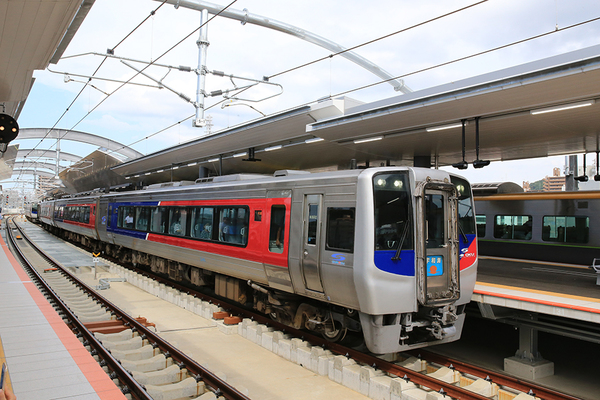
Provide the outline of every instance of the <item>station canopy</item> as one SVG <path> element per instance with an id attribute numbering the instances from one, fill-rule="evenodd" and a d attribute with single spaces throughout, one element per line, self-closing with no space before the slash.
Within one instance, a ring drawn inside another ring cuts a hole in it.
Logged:
<path id="1" fill-rule="evenodd" d="M 480 160 L 498 161 L 592 152 L 598 149 L 598 133 L 600 126 L 600 45 L 572 52 L 367 104 L 347 98 L 335 98 L 269 116 L 115 166 L 113 171 L 129 180 L 149 184 L 158 182 L 195 179 L 200 176 L 236 173 L 270 173 L 283 169 L 313 170 L 317 169 L 388 165 L 451 165 L 462 160 L 462 121 L 465 120 L 465 160 L 469 163 L 476 159 L 476 127 L 479 126 Z"/>

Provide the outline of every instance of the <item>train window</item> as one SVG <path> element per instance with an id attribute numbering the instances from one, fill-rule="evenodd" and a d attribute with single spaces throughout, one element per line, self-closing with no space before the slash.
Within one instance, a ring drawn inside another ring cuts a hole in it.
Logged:
<path id="1" fill-rule="evenodd" d="M 213 214 L 213 207 L 196 207 L 192 209 L 191 230 L 191 237 L 208 240 L 212 240 Z"/>
<path id="2" fill-rule="evenodd" d="M 166 225 L 168 221 L 168 207 L 153 207 L 151 210 L 150 231 L 156 233 L 166 233 Z"/>
<path id="3" fill-rule="evenodd" d="M 547 241 L 575 243 L 588 243 L 589 239 L 589 217 L 561 216 L 543 216 L 542 236 L 542 240 Z"/>
<path id="4" fill-rule="evenodd" d="M 317 232 L 319 213 L 319 204 L 308 204 L 308 225 L 307 240 L 307 244 L 313 245 L 317 245 Z"/>
<path id="5" fill-rule="evenodd" d="M 327 241 L 326 246 L 327 250 L 353 252 L 355 225 L 355 208 L 334 208 L 332 207 L 327 209 Z"/>
<path id="6" fill-rule="evenodd" d="M 494 237 L 501 239 L 531 240 L 532 232 L 532 217 L 525 215 L 514 216 L 500 215 L 495 216 L 494 231 Z"/>
<path id="7" fill-rule="evenodd" d="M 185 236 L 186 232 L 187 218 L 187 208 L 173 207 L 169 211 L 169 234 L 179 236 Z"/>
<path id="8" fill-rule="evenodd" d="M 117 226 L 121 228 L 134 229 L 134 207 L 127 206 L 123 206 L 118 208 L 118 222 Z"/>
<path id="9" fill-rule="evenodd" d="M 427 230 L 426 243 L 426 248 L 440 248 L 445 246 L 445 233 L 444 224 L 445 220 L 444 215 L 444 199 L 442 194 L 427 194 L 425 203 L 426 211 Z"/>
<path id="10" fill-rule="evenodd" d="M 271 208 L 270 233 L 269 234 L 269 251 L 275 253 L 283 253 L 283 248 L 285 228 L 285 206 L 281 205 L 273 205 Z"/>
<path id="11" fill-rule="evenodd" d="M 463 179 L 455 176 L 451 176 L 451 181 L 457 189 L 458 197 L 458 214 L 460 226 L 463 234 L 474 234 L 475 232 L 473 209 L 473 200 L 471 194 L 471 188 L 469 182 Z"/>
<path id="12" fill-rule="evenodd" d="M 249 214 L 247 207 L 219 207 L 219 223 L 218 240 L 222 242 L 227 242 L 229 243 L 247 245 L 248 236 Z"/>
<path id="13" fill-rule="evenodd" d="M 150 208 L 146 207 L 135 207 L 135 230 L 146 231 L 147 232 L 150 218 Z"/>
<path id="14" fill-rule="evenodd" d="M 397 250 L 400 246 L 401 239 L 405 230 L 409 233 L 406 235 L 402 244 L 402 250 L 413 249 L 413 244 L 412 225 L 410 215 L 410 201 L 409 182 L 407 173 L 395 173 L 391 174 L 378 174 L 373 177 L 374 194 L 375 232 L 375 238 L 376 250 Z"/>
<path id="15" fill-rule="evenodd" d="M 477 237 L 485 237 L 486 227 L 486 216 L 484 215 L 477 215 L 476 217 L 476 221 Z"/>

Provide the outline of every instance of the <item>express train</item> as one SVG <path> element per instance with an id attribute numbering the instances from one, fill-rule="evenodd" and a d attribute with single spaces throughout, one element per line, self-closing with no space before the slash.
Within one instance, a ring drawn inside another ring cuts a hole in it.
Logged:
<path id="1" fill-rule="evenodd" d="M 577 191 L 579 192 L 504 193 L 475 197 L 479 255 L 585 265 L 590 266 L 595 258 L 600 258 L 600 224 L 596 223 L 600 214 L 600 191 Z"/>
<path id="2" fill-rule="evenodd" d="M 469 184 L 463 177 L 439 170 L 403 167 L 383 167 L 327 172 L 278 171 L 272 176 L 245 174 L 214 177 L 205 182 L 182 186 L 159 187 L 155 185 L 131 192 L 97 194 L 41 202 L 40 221 L 48 230 L 112 256 L 188 284 L 207 288 L 219 295 L 253 307 L 284 324 L 317 332 L 332 341 L 339 340 L 349 331 L 362 332 L 367 346 L 374 353 L 383 354 L 457 340 L 461 336 L 465 305 L 470 301 L 476 279 L 477 247 L 472 192 Z"/>
<path id="3" fill-rule="evenodd" d="M 34 223 L 38 223 L 38 210 L 39 204 L 37 203 L 29 203 L 25 205 L 25 215 L 28 220 Z"/>

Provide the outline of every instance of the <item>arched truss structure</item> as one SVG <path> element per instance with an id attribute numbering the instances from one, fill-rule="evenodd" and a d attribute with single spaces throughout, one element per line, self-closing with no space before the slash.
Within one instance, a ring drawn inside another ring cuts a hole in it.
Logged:
<path id="1" fill-rule="evenodd" d="M 19 148 L 16 158 L 20 160 L 24 159 L 29 160 L 35 160 L 39 158 L 43 158 L 56 159 L 57 155 L 57 150 L 51 150 L 28 149 Z M 78 162 L 82 157 L 75 154 L 60 151 L 60 159 L 66 161 L 73 162 Z"/>
<path id="2" fill-rule="evenodd" d="M 24 128 L 20 130 L 18 139 L 40 139 L 44 138 L 49 139 L 56 139 L 74 141 L 94 145 L 105 148 L 109 151 L 114 153 L 117 158 L 133 159 L 141 156 L 143 154 L 125 145 L 107 138 L 85 132 L 60 129 L 54 129 L 50 131 L 44 128 Z"/>
<path id="3" fill-rule="evenodd" d="M 50 131 L 44 128 L 22 128 L 19 133 L 18 140 L 25 139 L 57 139 L 69 141 L 73 141 L 96 146 L 104 149 L 115 157 L 124 161 L 128 161 L 143 156 L 143 154 L 123 144 L 107 138 L 85 132 L 60 129 L 54 129 Z M 11 160 L 4 160 L 7 164 L 12 161 L 14 165 L 12 174 L 27 175 L 53 176 L 56 172 L 56 159 L 58 155 L 61 160 L 68 161 L 72 163 L 78 162 L 84 156 L 81 156 L 52 149 L 19 149 L 15 159 Z M 44 171 L 49 169 L 54 172 Z M 48 159 L 53 160 L 49 162 Z"/>

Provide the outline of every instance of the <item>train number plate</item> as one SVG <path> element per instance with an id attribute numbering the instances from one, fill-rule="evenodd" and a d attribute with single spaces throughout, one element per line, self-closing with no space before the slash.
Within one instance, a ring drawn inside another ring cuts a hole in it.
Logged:
<path id="1" fill-rule="evenodd" d="M 439 276 L 443 274 L 443 256 L 437 255 L 439 256 L 427 256 L 427 276 Z"/>

